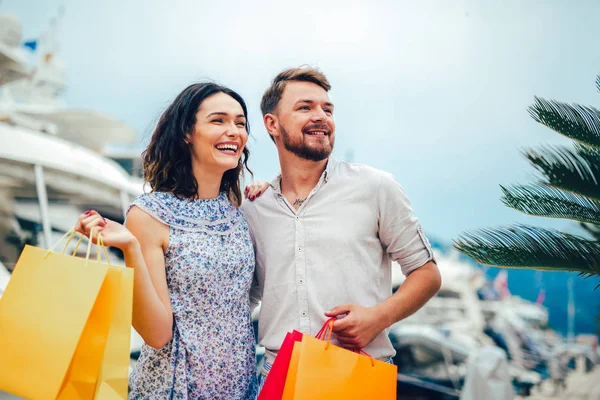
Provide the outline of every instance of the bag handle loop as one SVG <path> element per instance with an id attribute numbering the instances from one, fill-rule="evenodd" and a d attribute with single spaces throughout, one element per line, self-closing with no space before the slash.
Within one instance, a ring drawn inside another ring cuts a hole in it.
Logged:
<path id="1" fill-rule="evenodd" d="M 104 253 L 106 261 L 110 267 L 111 265 L 106 247 L 105 247 L 103 239 L 98 227 L 93 227 L 90 232 L 86 254 L 86 261 L 85 265 L 87 266 L 93 241 L 91 239 L 98 230 L 96 246 L 97 250 L 97 262 L 102 262 L 101 253 Z M 44 259 L 48 257 L 50 253 L 54 251 L 57 246 L 66 238 L 67 238 L 66 242 L 60 254 L 65 254 L 67 248 L 77 232 L 74 226 L 61 237 L 46 253 Z M 80 237 L 76 244 L 72 254 L 70 255 L 75 256 L 85 236 L 80 233 Z"/>
<path id="2" fill-rule="evenodd" d="M 315 337 L 318 339 L 326 341 L 325 349 L 326 351 L 329 347 L 333 330 L 333 326 L 337 318 L 329 318 L 325 323 Z M 368 357 L 369 357 L 371 362 L 371 366 L 374 367 L 375 365 L 373 357 L 368 353 L 362 349 L 358 349 L 353 351 L 359 354 L 363 354 Z"/>

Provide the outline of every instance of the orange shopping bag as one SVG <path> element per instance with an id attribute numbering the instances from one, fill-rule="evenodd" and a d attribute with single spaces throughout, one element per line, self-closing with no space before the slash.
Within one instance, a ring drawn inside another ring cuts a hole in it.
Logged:
<path id="1" fill-rule="evenodd" d="M 376 360 L 369 356 L 347 350 L 330 343 L 334 319 L 330 319 L 316 338 L 308 335 L 303 335 L 302 341 L 295 342 L 290 362 L 282 399 L 287 400 L 300 400 L 367 399 L 390 400 L 396 399 L 397 375 L 397 366 Z M 325 340 L 321 339 L 326 336 Z"/>

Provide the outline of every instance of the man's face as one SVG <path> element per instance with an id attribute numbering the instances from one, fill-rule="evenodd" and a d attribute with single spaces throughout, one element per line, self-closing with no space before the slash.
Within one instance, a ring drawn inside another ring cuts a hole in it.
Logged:
<path id="1" fill-rule="evenodd" d="M 279 120 L 278 129 L 285 149 L 301 158 L 314 161 L 321 161 L 330 156 L 334 146 L 334 140 L 335 124 L 333 118 L 333 106 L 326 90 L 311 82 L 300 82 L 292 81 L 286 85 L 281 99 L 275 112 Z"/>

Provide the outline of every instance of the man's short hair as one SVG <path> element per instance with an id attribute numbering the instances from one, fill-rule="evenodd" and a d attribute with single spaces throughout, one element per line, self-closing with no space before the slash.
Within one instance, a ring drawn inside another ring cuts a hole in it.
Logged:
<path id="1" fill-rule="evenodd" d="M 287 69 L 279 73 L 273 80 L 270 86 L 265 92 L 261 101 L 261 109 L 263 116 L 269 113 L 273 113 L 282 97 L 285 88 L 288 82 L 292 81 L 309 82 L 315 83 L 327 91 L 331 90 L 331 86 L 326 77 L 322 72 L 315 68 L 309 67 L 300 67 Z"/>
<path id="2" fill-rule="evenodd" d="M 261 102 L 261 110 L 263 117 L 267 114 L 274 113 L 282 97 L 285 88 L 288 82 L 294 81 L 305 82 L 311 82 L 321 87 L 327 91 L 331 90 L 331 86 L 325 75 L 318 69 L 306 66 L 295 68 L 290 68 L 282 71 L 275 77 L 263 95 Z M 273 142 L 274 138 L 270 135 Z"/>

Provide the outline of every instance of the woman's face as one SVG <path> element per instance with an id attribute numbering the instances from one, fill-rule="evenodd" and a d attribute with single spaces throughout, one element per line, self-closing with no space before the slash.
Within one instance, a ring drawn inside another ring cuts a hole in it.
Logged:
<path id="1" fill-rule="evenodd" d="M 237 167 L 248 138 L 246 127 L 247 121 L 241 106 L 233 97 L 221 92 L 206 98 L 201 104 L 196 114 L 196 122 L 192 134 L 187 135 L 187 139 L 190 144 L 193 163 L 204 171 L 208 172 L 221 173 Z"/>

